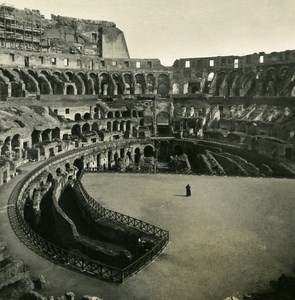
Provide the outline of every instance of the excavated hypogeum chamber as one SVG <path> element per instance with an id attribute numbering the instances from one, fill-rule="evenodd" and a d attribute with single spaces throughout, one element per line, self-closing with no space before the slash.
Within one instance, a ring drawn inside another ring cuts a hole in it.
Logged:
<path id="1" fill-rule="evenodd" d="M 45 239 L 56 245 L 73 253 L 112 267 L 123 269 L 130 265 L 142 257 L 158 243 L 159 239 L 155 236 L 151 235 L 137 229 L 104 217 L 91 208 L 80 191 L 77 186 L 68 184 L 62 190 L 59 197 L 56 197 L 56 187 L 52 186 L 43 194 L 35 195 L 39 191 L 34 191 L 31 196 L 26 201 L 24 213 L 25 219 L 33 230 Z"/>

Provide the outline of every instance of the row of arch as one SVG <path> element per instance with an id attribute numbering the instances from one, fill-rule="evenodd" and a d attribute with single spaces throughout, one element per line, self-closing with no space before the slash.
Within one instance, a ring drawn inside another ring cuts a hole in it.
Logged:
<path id="1" fill-rule="evenodd" d="M 136 74 L 129 72 L 118 72 L 114 73 L 106 72 L 99 73 L 91 72 L 79 72 L 52 70 L 18 69 L 0 68 L 0 94 L 1 98 L 8 97 L 23 97 L 29 94 L 54 95 L 111 95 L 146 94 L 161 94 L 165 95 L 169 94 L 170 88 L 170 78 L 168 73 L 162 73 L 158 74 L 150 73 L 149 74 L 141 73 Z"/>
<path id="2" fill-rule="evenodd" d="M 229 71 L 213 71 L 207 74 L 200 82 L 192 83 L 185 83 L 183 87 L 183 94 L 190 93 L 201 92 L 216 96 L 295 96 L 295 71 L 288 66 L 284 66 L 280 68 L 272 67 L 267 69 L 263 68 L 259 68 L 255 71 L 252 70 L 245 72 L 238 70 L 227 72 Z M 176 82 L 173 86 L 173 92 L 178 93 L 179 86 Z"/>

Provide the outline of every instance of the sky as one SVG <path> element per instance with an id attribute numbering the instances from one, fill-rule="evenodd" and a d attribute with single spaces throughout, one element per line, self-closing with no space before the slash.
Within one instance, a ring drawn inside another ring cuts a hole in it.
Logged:
<path id="1" fill-rule="evenodd" d="M 5 3 L 21 9 L 26 8 L 37 9 L 48 18 L 50 14 L 89 19 L 113 21 L 124 33 L 131 58 L 159 58 L 164 65 L 169 66 L 178 58 L 187 58 L 232 55 L 244 55 L 259 52 L 265 52 L 282 51 L 295 48 L 295 0 L 150 0 L 24 0 L 4 0 Z"/>

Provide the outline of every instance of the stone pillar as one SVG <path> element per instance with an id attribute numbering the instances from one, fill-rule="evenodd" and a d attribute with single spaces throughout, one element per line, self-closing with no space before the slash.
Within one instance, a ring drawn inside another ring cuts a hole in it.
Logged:
<path id="1" fill-rule="evenodd" d="M 154 87 L 154 94 L 157 94 L 158 86 L 158 77 L 155 76 Z"/>

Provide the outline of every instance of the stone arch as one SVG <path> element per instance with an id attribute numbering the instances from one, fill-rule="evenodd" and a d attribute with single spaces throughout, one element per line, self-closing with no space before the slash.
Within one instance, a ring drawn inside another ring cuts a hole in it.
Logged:
<path id="1" fill-rule="evenodd" d="M 57 128 L 52 129 L 52 139 L 60 139 L 60 128 L 56 127 Z"/>
<path id="2" fill-rule="evenodd" d="M 75 159 L 73 165 L 77 168 L 78 168 L 77 176 L 75 177 L 79 178 L 80 174 L 81 174 L 84 168 L 84 157 L 79 158 Z"/>
<path id="3" fill-rule="evenodd" d="M 154 155 L 154 147 L 151 145 L 146 145 L 144 148 L 144 156 L 147 157 L 153 157 Z"/>
<path id="4" fill-rule="evenodd" d="M 90 120 L 91 118 L 91 116 L 89 112 L 85 112 L 87 113 L 84 113 L 83 119 L 86 120 Z"/>
<path id="5" fill-rule="evenodd" d="M 110 110 L 107 114 L 107 118 L 113 119 L 111 118 L 115 117 L 113 116 L 113 112 L 111 111 Z"/>
<path id="6" fill-rule="evenodd" d="M 54 177 L 53 177 L 52 173 L 48 173 L 46 183 L 49 183 L 54 181 Z"/>
<path id="7" fill-rule="evenodd" d="M 155 88 L 155 76 L 152 74 L 147 74 L 146 81 L 147 79 L 147 84 L 146 89 L 148 94 L 154 94 Z"/>
<path id="8" fill-rule="evenodd" d="M 216 81 L 216 95 L 219 96 L 227 96 L 227 76 L 226 72 L 222 71 L 218 73 Z"/>
<path id="9" fill-rule="evenodd" d="M 138 164 L 140 161 L 141 156 L 141 152 L 140 148 L 136 147 L 138 148 L 135 148 L 134 153 L 135 153 L 134 158 L 135 163 Z"/>
<path id="10" fill-rule="evenodd" d="M 93 132 L 94 131 L 98 133 L 99 131 L 99 127 L 97 123 L 93 123 L 91 128 Z"/>
<path id="11" fill-rule="evenodd" d="M 82 132 L 89 132 L 90 130 L 90 124 L 89 123 L 85 123 L 82 127 Z"/>
<path id="12" fill-rule="evenodd" d="M 138 118 L 138 111 L 137 110 L 133 110 L 132 113 L 132 117 L 134 118 Z"/>
<path id="13" fill-rule="evenodd" d="M 248 96 L 252 94 L 254 87 L 254 85 L 256 74 L 252 71 L 249 72 L 244 75 L 244 76 L 240 91 L 240 96 Z"/>
<path id="14" fill-rule="evenodd" d="M 21 143 L 20 136 L 21 135 L 17 134 L 15 135 L 14 135 L 11 141 L 11 145 L 12 151 L 17 151 L 15 150 L 20 149 Z"/>
<path id="15" fill-rule="evenodd" d="M 81 94 L 83 94 L 81 95 L 88 94 L 87 88 L 86 90 L 88 84 L 87 83 L 87 77 L 83 72 L 79 72 L 76 74 L 74 74 L 73 79 L 72 79 L 75 84 L 77 88 L 77 94 Z"/>
<path id="16" fill-rule="evenodd" d="M 159 125 L 169 125 L 169 116 L 168 112 L 164 111 L 162 111 L 158 113 L 156 118 L 158 126 Z"/>
<path id="17" fill-rule="evenodd" d="M 129 119 L 126 123 L 126 130 L 129 131 L 131 130 L 131 125 L 132 123 Z"/>
<path id="18" fill-rule="evenodd" d="M 74 120 L 77 121 L 81 121 L 82 119 L 82 117 L 80 113 L 76 113 L 74 117 Z"/>
<path id="19" fill-rule="evenodd" d="M 52 130 L 51 129 L 47 129 L 43 131 L 42 134 L 42 139 L 43 143 L 45 141 L 50 141 L 51 139 Z"/>
<path id="20" fill-rule="evenodd" d="M 157 130 L 159 135 L 164 135 L 166 136 L 170 134 L 170 130 L 169 123 L 170 123 L 169 118 L 170 120 L 168 112 L 162 111 L 158 113 L 156 117 Z"/>
<path id="21" fill-rule="evenodd" d="M 170 85 L 169 82 L 169 78 L 167 74 L 160 74 L 158 77 L 158 84 L 157 93 L 164 96 L 169 94 L 169 89 Z"/>
<path id="22" fill-rule="evenodd" d="M 40 94 L 51 94 L 53 93 L 52 90 L 50 83 L 47 78 L 43 75 L 40 75 L 37 79 L 40 91 Z"/>
<path id="23" fill-rule="evenodd" d="M 72 128 L 71 130 L 71 134 L 74 136 L 80 136 L 81 132 L 81 126 L 79 124 L 75 124 Z"/>
<path id="24" fill-rule="evenodd" d="M 110 76 L 106 73 L 101 73 L 99 77 L 100 79 L 100 86 L 101 94 L 104 95 L 110 95 L 112 94 L 112 90 L 111 83 L 109 77 Z"/>
<path id="25" fill-rule="evenodd" d="M 275 96 L 277 92 L 277 72 L 275 68 L 269 68 L 266 72 L 265 80 L 264 85 L 264 94 L 270 96 Z"/>
<path id="26" fill-rule="evenodd" d="M 8 96 L 8 85 L 2 82 L 0 82 L 0 95 L 1 101 L 6 101 Z"/>
<path id="27" fill-rule="evenodd" d="M 68 85 L 66 88 L 66 95 L 75 95 L 75 90 L 73 85 Z"/>
<path id="28" fill-rule="evenodd" d="M 114 131 L 118 131 L 119 127 L 119 123 L 116 119 L 113 123 L 112 130 Z"/>
<path id="29" fill-rule="evenodd" d="M 97 94 L 98 96 L 99 92 L 99 81 L 98 77 L 96 73 L 91 72 L 90 74 L 89 72 L 89 77 L 92 81 L 93 82 L 93 86 L 95 94 Z"/>
<path id="30" fill-rule="evenodd" d="M 23 88 L 21 83 L 19 82 L 14 81 L 12 82 L 11 83 L 11 96 L 14 97 L 22 97 L 23 95 Z"/>
<path id="31" fill-rule="evenodd" d="M 11 137 L 6 137 L 6 138 L 1 149 L 1 155 L 6 155 L 6 153 L 10 151 L 11 141 Z"/>
<path id="32" fill-rule="evenodd" d="M 121 121 L 120 125 L 120 129 L 121 131 L 125 131 L 126 129 L 126 122 L 125 121 Z"/>
<path id="33" fill-rule="evenodd" d="M 228 93 L 230 97 L 235 96 L 239 96 L 239 84 L 240 86 L 239 79 L 239 73 L 237 71 L 233 71 L 229 74 L 228 89 Z"/>
<path id="34" fill-rule="evenodd" d="M 120 111 L 115 111 L 115 118 L 120 118 Z"/>
<path id="35" fill-rule="evenodd" d="M 125 85 L 125 94 L 134 94 L 134 87 L 133 87 L 134 85 L 132 77 L 130 73 L 126 73 L 122 76 L 124 77 Z"/>
<path id="36" fill-rule="evenodd" d="M 172 93 L 175 94 L 179 94 L 179 84 L 177 83 L 173 83 L 172 88 Z"/>
<path id="37" fill-rule="evenodd" d="M 62 172 L 60 167 L 58 167 L 55 171 L 56 176 L 60 176 Z"/>
<path id="38" fill-rule="evenodd" d="M 135 94 L 144 94 L 145 92 L 145 79 L 143 74 L 136 74 L 135 77 Z"/>
<path id="39" fill-rule="evenodd" d="M 32 145 L 33 145 L 40 142 L 41 140 L 41 131 L 37 130 L 33 130 L 32 134 L 31 135 Z"/>
<path id="40" fill-rule="evenodd" d="M 70 71 L 66 71 L 65 74 L 68 78 L 70 82 L 73 82 L 74 74 L 74 73 Z"/>
<path id="41" fill-rule="evenodd" d="M 207 81 L 210 82 L 212 82 L 214 78 L 215 74 L 214 72 L 210 72 L 207 77 Z"/>
<path id="42" fill-rule="evenodd" d="M 112 76 L 115 83 L 117 87 L 117 94 L 119 95 L 123 95 L 125 92 L 125 88 L 121 74 L 117 73 L 114 73 Z"/>

